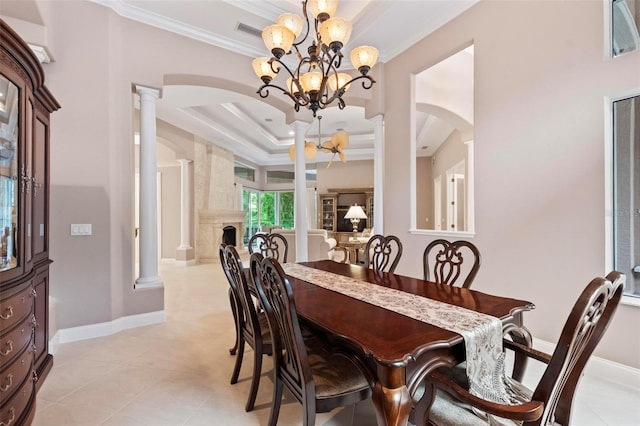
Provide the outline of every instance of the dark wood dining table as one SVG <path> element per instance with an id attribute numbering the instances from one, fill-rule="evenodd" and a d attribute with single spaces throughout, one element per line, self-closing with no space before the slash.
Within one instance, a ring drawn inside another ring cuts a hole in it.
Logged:
<path id="1" fill-rule="evenodd" d="M 337 346 L 362 360 L 376 382 L 371 394 L 379 425 L 406 425 L 412 405 L 411 393 L 429 372 L 440 366 L 457 364 L 465 359 L 464 339 L 461 335 L 383 308 L 313 284 L 289 275 L 288 279 L 292 287 L 298 314 L 301 319 L 327 336 Z M 397 274 L 379 273 L 361 266 L 323 260 L 312 262 L 299 262 L 302 265 L 383 286 L 490 315 L 501 319 L 503 324 L 523 328 L 522 313 L 535 307 L 530 302 L 486 294 L 482 292 L 439 284 Z"/>

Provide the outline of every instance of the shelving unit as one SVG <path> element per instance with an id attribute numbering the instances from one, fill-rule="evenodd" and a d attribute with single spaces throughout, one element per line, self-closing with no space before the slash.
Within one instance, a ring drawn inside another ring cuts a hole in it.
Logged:
<path id="1" fill-rule="evenodd" d="M 319 219 L 318 223 L 320 224 L 321 228 L 326 230 L 329 232 L 336 232 L 336 211 L 337 195 L 328 195 L 324 194 L 320 196 L 320 201 L 319 205 L 321 206 L 319 213 Z"/>

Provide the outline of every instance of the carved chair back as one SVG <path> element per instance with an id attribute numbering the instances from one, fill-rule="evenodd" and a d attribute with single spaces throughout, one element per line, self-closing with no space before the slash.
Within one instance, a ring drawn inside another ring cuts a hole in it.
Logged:
<path id="1" fill-rule="evenodd" d="M 478 272 L 480 265 L 480 253 L 476 246 L 470 242 L 461 240 L 452 242 L 442 239 L 437 239 L 428 244 L 423 254 L 424 280 L 433 281 L 443 284 L 454 285 L 458 279 L 466 275 L 462 283 L 462 288 L 469 288 Z"/>
<path id="2" fill-rule="evenodd" d="M 234 246 L 222 244 L 220 251 L 220 258 L 223 269 L 232 287 L 236 293 L 236 322 L 238 343 L 236 361 L 231 380 L 232 385 L 237 382 L 244 354 L 244 344 L 248 343 L 254 350 L 254 369 L 252 377 L 252 383 L 245 410 L 249 411 L 253 409 L 260 379 L 263 354 L 272 355 L 272 340 L 265 322 L 261 323 L 255 301 L 250 291 L 245 272 L 240 258 Z"/>
<path id="3" fill-rule="evenodd" d="M 365 258 L 364 263 L 365 267 L 374 269 L 377 272 L 394 272 L 400 260 L 402 253 L 402 244 L 398 237 L 391 235 L 385 236 L 377 234 L 371 237 L 368 241 L 365 248 Z"/>
<path id="4" fill-rule="evenodd" d="M 569 425 L 570 416 L 575 392 L 577 385 L 586 363 L 608 327 L 621 299 L 625 280 L 625 275 L 613 270 L 606 278 L 594 278 L 583 291 L 573 308 L 564 326 L 555 350 L 548 365 L 533 394 L 532 400 L 545 402 L 543 415 L 538 424 L 551 424 L 555 421 L 562 425 Z"/>
<path id="5" fill-rule="evenodd" d="M 371 384 L 350 358 L 334 348 L 327 350 L 321 338 L 310 334 L 305 340 L 299 322 L 292 289 L 279 262 L 274 258 L 265 258 L 259 253 L 253 253 L 250 259 L 250 273 L 267 316 L 274 343 L 274 393 L 268 426 L 275 426 L 277 423 L 284 385 L 303 406 L 304 426 L 314 426 L 316 412 L 328 412 L 339 406 L 350 405 L 369 397 L 371 393 Z M 318 392 L 315 385 L 319 386 Z"/>
<path id="6" fill-rule="evenodd" d="M 588 360 L 608 327 L 622 296 L 626 276 L 614 270 L 604 278 L 594 278 L 584 289 L 574 305 L 565 323 L 555 350 L 551 356 L 524 345 L 505 342 L 506 347 L 548 364 L 531 396 L 520 404 L 506 405 L 486 401 L 470 394 L 467 389 L 468 383 L 461 387 L 457 379 L 452 380 L 438 370 L 434 371 L 429 377 L 438 388 L 485 412 L 489 410 L 492 414 L 507 419 L 524 421 L 524 425 L 544 425 L 555 424 L 569 426 L 576 387 Z M 432 407 L 420 408 L 420 413 L 415 415 L 420 419 L 424 416 L 424 424 L 449 424 L 460 421 L 461 412 L 467 411 L 454 402 L 454 405 L 438 404 L 439 395 Z M 474 417 L 474 422 L 465 420 L 465 424 L 486 424 L 485 419 Z M 425 400 L 433 402 L 435 393 L 431 393 Z"/>
<path id="7" fill-rule="evenodd" d="M 249 251 L 252 255 L 255 252 L 259 252 L 265 257 L 271 257 L 276 259 L 282 263 L 287 263 L 288 248 L 288 244 L 284 236 L 278 233 L 256 233 L 249 239 Z"/>

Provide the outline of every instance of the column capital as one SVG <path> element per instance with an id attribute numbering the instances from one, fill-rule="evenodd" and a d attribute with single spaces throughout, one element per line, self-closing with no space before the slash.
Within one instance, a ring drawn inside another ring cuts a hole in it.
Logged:
<path id="1" fill-rule="evenodd" d="M 161 89 L 151 87 L 138 84 L 132 84 L 135 91 L 141 98 L 152 99 L 154 100 L 159 98 L 161 94 Z"/>

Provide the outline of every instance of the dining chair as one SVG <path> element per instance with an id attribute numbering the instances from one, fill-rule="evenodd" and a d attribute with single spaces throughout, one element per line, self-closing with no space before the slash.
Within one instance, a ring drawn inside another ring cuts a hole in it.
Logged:
<path id="1" fill-rule="evenodd" d="M 260 379 L 263 355 L 272 355 L 273 351 L 272 339 L 265 314 L 260 313 L 249 289 L 245 273 L 239 255 L 233 245 L 222 245 L 220 258 L 225 273 L 232 287 L 235 291 L 237 348 L 236 360 L 230 383 L 233 384 L 237 383 L 243 359 L 245 343 L 254 349 L 254 362 L 251 386 L 245 409 L 250 412 L 254 407 Z"/>
<path id="2" fill-rule="evenodd" d="M 468 241 L 460 240 L 452 242 L 444 239 L 436 239 L 427 245 L 424 251 L 423 256 L 424 279 L 428 281 L 433 281 L 443 284 L 454 285 L 458 279 L 466 275 L 462 283 L 462 288 L 469 288 L 478 272 L 480 265 L 480 253 L 476 246 Z"/>
<path id="3" fill-rule="evenodd" d="M 271 257 L 276 258 L 280 263 L 287 263 L 288 245 L 286 238 L 282 234 L 276 233 L 256 233 L 250 239 L 248 245 L 249 254 L 251 254 L 257 251 L 266 257 Z"/>
<path id="4" fill-rule="evenodd" d="M 350 358 L 343 354 L 333 353 L 317 338 L 303 339 L 295 304 L 292 289 L 279 262 L 273 258 L 266 258 L 255 252 L 250 259 L 250 272 L 266 314 L 273 341 L 274 357 L 274 390 L 271 411 L 268 425 L 273 426 L 277 424 L 284 386 L 303 406 L 304 426 L 314 426 L 316 413 L 329 412 L 336 408 L 351 405 L 368 398 L 371 394 L 372 381 L 368 379 Z"/>
<path id="5" fill-rule="evenodd" d="M 465 374 L 456 374 L 456 369 L 438 368 L 427 377 L 430 384 L 425 390 L 423 411 L 414 413 L 417 419 L 424 419 L 424 424 L 443 425 L 486 425 L 490 415 L 492 424 L 507 425 L 523 424 L 528 425 L 570 425 L 572 404 L 577 385 L 586 363 L 605 332 L 621 299 L 626 276 L 614 270 L 604 278 L 594 278 L 585 288 L 577 300 L 566 321 L 553 354 L 549 355 L 529 347 L 505 340 L 504 347 L 546 364 L 546 368 L 534 390 L 528 389 L 518 381 L 505 377 L 506 384 L 513 398 L 511 405 L 488 401 L 469 393 Z"/>
<path id="6" fill-rule="evenodd" d="M 230 274 L 227 273 L 224 266 L 224 249 L 227 244 L 223 243 L 219 247 L 219 258 L 221 261 L 221 265 L 229 284 L 228 294 L 235 328 L 235 341 L 233 346 L 229 349 L 230 355 L 235 355 L 237 352 L 239 341 L 239 320 L 238 316 L 241 311 L 239 307 L 239 298 L 235 281 Z"/>
<path id="7" fill-rule="evenodd" d="M 364 266 L 373 269 L 377 272 L 385 272 L 394 273 L 402 254 L 402 244 L 398 237 L 391 235 L 385 236 L 377 234 L 369 239 L 365 247 L 364 258 Z"/>

